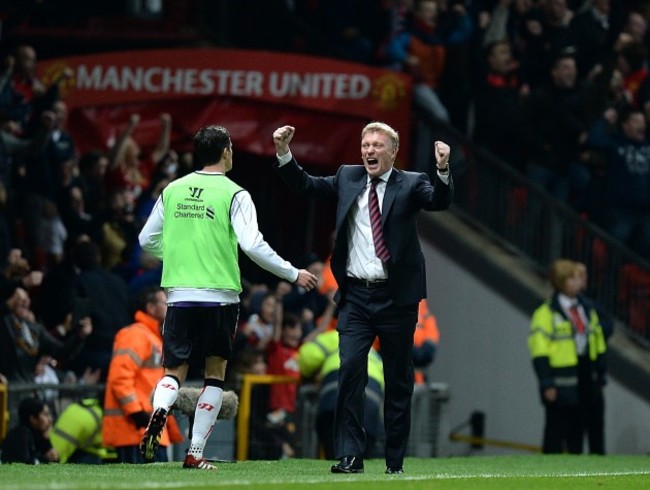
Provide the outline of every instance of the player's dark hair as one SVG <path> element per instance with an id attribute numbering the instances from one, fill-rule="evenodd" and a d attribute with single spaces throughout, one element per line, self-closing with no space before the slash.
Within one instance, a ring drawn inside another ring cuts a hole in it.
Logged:
<path id="1" fill-rule="evenodd" d="M 196 134 L 193 141 L 194 147 L 194 163 L 200 168 L 204 166 L 217 163 L 221 160 L 224 150 L 229 147 L 231 142 L 229 133 L 227 129 L 221 126 L 208 126 L 200 129 Z"/>

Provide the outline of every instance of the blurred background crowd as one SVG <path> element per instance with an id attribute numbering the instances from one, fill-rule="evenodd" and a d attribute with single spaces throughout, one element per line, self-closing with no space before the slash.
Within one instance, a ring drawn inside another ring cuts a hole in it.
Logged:
<path id="1" fill-rule="evenodd" d="M 283 51 L 335 58 L 410 74 L 413 100 L 411 167 L 426 172 L 431 168 L 433 142 L 443 130 L 455 132 L 479 144 L 529 180 L 594 223 L 642 257 L 650 257 L 650 144 L 647 123 L 650 112 L 650 82 L 648 62 L 650 2 L 642 0 L 347 0 L 140 1 L 102 2 L 28 0 L 20 2 L 0 1 L 2 64 L 0 76 L 0 289 L 3 310 L 0 328 L 0 383 L 106 383 L 116 332 L 133 322 L 135 312 L 147 310 L 141 296 L 160 284 L 161 262 L 139 250 L 137 235 L 165 184 L 193 170 L 190 140 L 173 148 L 169 138 L 176 121 L 167 113 L 160 114 L 157 146 L 141 149 L 137 136 L 140 115 L 134 112 L 108 145 L 81 154 L 67 125 L 67 106 L 58 89 L 72 75 L 65 71 L 47 87 L 36 75 L 38 59 L 127 49 L 194 46 Z M 306 344 L 332 328 L 336 315 L 328 269 L 329 243 L 304 243 L 279 253 L 321 277 L 321 289 L 307 293 L 287 283 L 271 282 L 243 267 L 244 283 L 236 356 L 229 376 L 231 387 L 237 388 L 237 373 L 300 375 L 300 367 L 287 362 Z M 283 421 L 295 408 L 295 392 L 268 393 L 268 420 Z M 272 457 L 292 457 L 291 437 L 280 435 Z M 463 148 L 452 148 L 452 164 L 463 159 Z"/>

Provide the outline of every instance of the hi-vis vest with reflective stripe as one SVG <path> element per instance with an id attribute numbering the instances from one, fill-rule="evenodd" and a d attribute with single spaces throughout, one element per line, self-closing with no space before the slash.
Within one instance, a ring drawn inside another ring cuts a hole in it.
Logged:
<path id="1" fill-rule="evenodd" d="M 338 332 L 334 330 L 331 330 L 318 335 L 314 340 L 302 345 L 299 351 L 298 362 L 302 376 L 308 377 L 317 376 L 321 379 L 325 378 L 329 373 L 336 371 L 340 368 L 340 360 L 338 347 L 339 343 Z M 374 379 L 384 390 L 383 364 L 380 355 L 371 347 L 368 358 L 368 375 L 370 379 Z"/>
<path id="2" fill-rule="evenodd" d="M 77 449 L 104 458 L 108 455 L 108 450 L 103 447 L 102 432 L 102 410 L 97 399 L 85 399 L 80 402 L 69 405 L 58 417 L 51 432 L 51 443 L 59 454 L 61 463 L 67 462 Z"/>
<path id="3" fill-rule="evenodd" d="M 163 244 L 163 271 L 161 285 L 165 287 L 222 289 L 242 292 L 238 262 L 238 242 L 230 221 L 230 215 L 233 196 L 243 189 L 222 174 L 206 174 L 192 173 L 169 184 L 162 193 L 164 209 Z"/>
<path id="4" fill-rule="evenodd" d="M 144 428 L 138 429 L 128 415 L 139 411 L 152 412 L 151 395 L 158 381 L 164 374 L 162 363 L 162 338 L 159 328 L 159 322 L 142 311 L 138 311 L 135 316 L 137 322 L 118 331 L 113 344 L 113 356 L 110 362 L 106 385 L 103 426 L 104 443 L 108 446 L 116 447 L 138 445 L 142 439 Z M 161 445 L 166 446 L 170 443 L 167 427 L 162 432 Z"/>
<path id="5" fill-rule="evenodd" d="M 532 357 L 549 357 L 550 367 L 564 367 L 577 365 L 578 359 L 574 338 L 574 328 L 571 322 L 559 312 L 552 309 L 548 300 L 534 312 L 531 322 L 531 329 L 528 341 Z M 588 348 L 589 357 L 592 361 L 606 351 L 606 345 L 601 325 L 595 310 L 587 311 L 589 315 L 589 321 L 587 326 Z"/>
<path id="6" fill-rule="evenodd" d="M 578 382 L 578 356 L 574 338 L 575 332 L 572 323 L 559 311 L 551 306 L 550 299 L 535 310 L 532 316 L 528 341 L 529 348 L 542 388 L 550 386 L 572 389 L 576 387 Z M 597 314 L 594 309 L 586 309 L 589 319 L 587 327 L 588 349 L 587 354 L 592 362 L 596 362 L 606 351 L 605 337 Z"/>

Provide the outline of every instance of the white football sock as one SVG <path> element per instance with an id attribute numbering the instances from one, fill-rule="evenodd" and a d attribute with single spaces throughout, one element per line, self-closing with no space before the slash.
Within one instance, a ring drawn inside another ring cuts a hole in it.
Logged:
<path id="1" fill-rule="evenodd" d="M 206 386 L 199 397 L 195 413 L 194 424 L 192 430 L 192 438 L 190 447 L 187 453 L 192 455 L 196 458 L 202 458 L 205 445 L 212 431 L 222 404 L 223 396 L 223 389 L 213 386 Z"/>
<path id="2" fill-rule="evenodd" d="M 158 383 L 155 390 L 153 400 L 153 407 L 154 411 L 159 408 L 163 408 L 168 411 L 175 401 L 178 395 L 179 385 L 175 378 L 166 375 L 161 378 Z"/>

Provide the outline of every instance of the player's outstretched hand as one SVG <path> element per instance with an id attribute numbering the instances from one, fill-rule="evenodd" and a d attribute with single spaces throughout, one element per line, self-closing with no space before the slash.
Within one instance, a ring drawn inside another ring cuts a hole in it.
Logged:
<path id="1" fill-rule="evenodd" d="M 298 286 L 302 287 L 308 291 L 314 289 L 317 283 L 317 277 L 308 271 L 304 269 L 300 269 L 297 280 L 295 282 Z"/>

